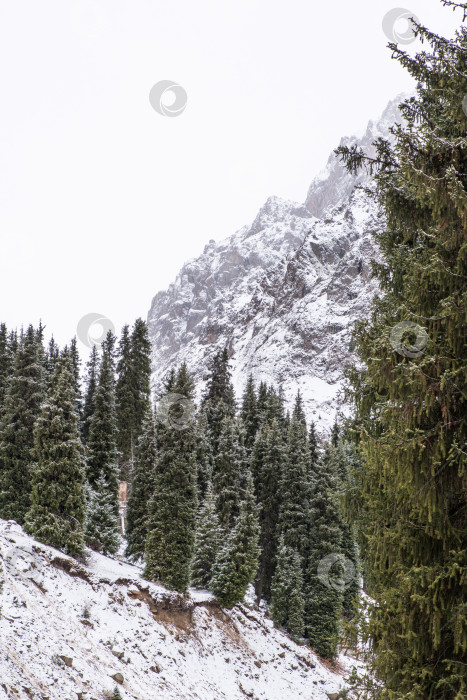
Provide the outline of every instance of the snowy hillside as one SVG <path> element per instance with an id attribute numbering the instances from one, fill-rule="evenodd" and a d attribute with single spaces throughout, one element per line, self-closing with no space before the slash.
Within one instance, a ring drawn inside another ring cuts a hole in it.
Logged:
<path id="1" fill-rule="evenodd" d="M 291 400 L 300 387 L 308 413 L 317 421 L 319 430 L 327 429 L 333 419 L 344 366 L 354 360 L 350 347 L 351 330 L 355 320 L 365 314 L 377 287 L 369 278 L 369 259 L 378 256 L 370 233 L 382 225 L 381 217 L 372 200 L 354 187 L 365 182 L 365 176 L 351 177 L 332 153 L 326 168 L 311 184 L 304 204 L 289 202 L 276 197 L 269 198 L 252 223 L 221 242 L 210 241 L 199 257 L 186 263 L 169 289 L 158 293 L 154 298 L 148 316 L 149 331 L 153 347 L 153 378 L 156 392 L 170 367 L 185 361 L 195 377 L 200 393 L 209 359 L 226 345 L 231 356 L 236 392 L 240 395 L 248 373 L 252 372 L 256 380 L 272 381 L 281 386 L 287 400 Z M 343 138 L 342 143 L 357 143 L 367 150 L 378 136 L 388 136 L 389 127 L 398 119 L 398 99 L 390 103 L 378 123 L 370 122 L 362 138 Z"/>
<path id="2" fill-rule="evenodd" d="M 125 699 L 151 700 L 156 698 L 171 699 L 233 700 L 243 698 L 328 700 L 344 685 L 342 674 L 355 663 L 349 657 L 340 656 L 340 674 L 331 672 L 306 646 L 299 646 L 273 627 L 271 621 L 251 604 L 237 605 L 231 610 L 223 611 L 209 593 L 193 591 L 185 597 L 144 581 L 136 567 L 92 553 L 86 566 L 28 537 L 16 523 L 0 520 L 0 624 L 0 699 L 67 700 L 99 700 L 117 685 Z"/>

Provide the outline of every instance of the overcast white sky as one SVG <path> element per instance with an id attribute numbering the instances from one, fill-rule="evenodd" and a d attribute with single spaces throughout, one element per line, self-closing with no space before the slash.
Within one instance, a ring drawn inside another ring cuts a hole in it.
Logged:
<path id="1" fill-rule="evenodd" d="M 381 20 L 387 11 L 400 5 L 392 0 L 197 0 L 0 0 L 0 318 L 10 327 L 42 320 L 62 345 L 75 333 L 79 318 L 90 312 L 101 312 L 117 326 L 146 315 L 155 292 L 168 286 L 185 260 L 199 254 L 210 238 L 220 240 L 251 220 L 269 194 L 303 201 L 309 184 L 341 137 L 362 131 L 369 119 L 377 117 L 392 97 L 413 87 L 409 77 L 390 56 Z M 187 106 L 182 115 L 168 119 L 152 109 L 148 97 L 151 86 L 162 80 L 174 80 L 188 92 Z M 433 0 L 403 0 L 401 5 L 437 32 L 451 35 L 462 17 Z"/>

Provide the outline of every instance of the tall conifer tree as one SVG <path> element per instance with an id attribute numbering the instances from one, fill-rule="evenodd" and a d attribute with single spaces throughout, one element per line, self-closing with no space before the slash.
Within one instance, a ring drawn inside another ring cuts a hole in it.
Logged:
<path id="1" fill-rule="evenodd" d="M 298 551 L 306 562 L 309 550 L 310 508 L 311 489 L 310 472 L 310 462 L 306 427 L 299 413 L 297 417 L 292 417 L 290 422 L 286 450 L 286 458 L 280 481 L 280 490 L 281 500 L 279 514 L 278 533 L 283 535 L 285 544 Z"/>
<path id="2" fill-rule="evenodd" d="M 4 403 L 4 408 L 0 421 L 0 518 L 13 519 L 22 524 L 30 504 L 31 480 L 31 469 L 34 458 L 33 452 L 34 444 L 33 428 L 45 394 L 45 374 L 40 347 L 41 343 L 33 327 L 30 325 L 22 337 L 15 359 L 12 375 L 8 385 Z"/>
<path id="3" fill-rule="evenodd" d="M 127 556 L 138 559 L 144 556 L 145 547 L 148 529 L 148 506 L 150 497 L 154 491 L 155 471 L 157 455 L 155 423 L 152 409 L 149 407 L 143 427 L 143 431 L 136 446 L 131 488 L 127 506 L 127 523 L 126 527 L 127 545 L 126 552 Z"/>
<path id="4" fill-rule="evenodd" d="M 206 413 L 213 453 L 216 454 L 218 447 L 223 421 L 227 418 L 234 419 L 236 407 L 234 391 L 232 383 L 227 348 L 215 355 L 210 365 L 208 379 L 205 394 L 203 398 L 202 407 Z"/>
<path id="5" fill-rule="evenodd" d="M 312 647 L 322 656 L 331 659 L 336 656 L 339 637 L 340 621 L 345 583 L 343 578 L 342 543 L 342 535 L 338 496 L 338 481 L 330 451 L 326 449 L 313 482 L 311 501 L 310 553 L 305 570 L 305 619 L 306 633 Z"/>
<path id="6" fill-rule="evenodd" d="M 98 381 L 99 371 L 99 353 L 96 345 L 93 345 L 88 362 L 86 366 L 87 370 L 86 389 L 84 399 L 82 429 L 82 435 L 83 441 L 86 445 L 89 439 L 90 426 L 95 407 L 95 399 Z"/>
<path id="7" fill-rule="evenodd" d="M 270 599 L 272 578 L 274 571 L 277 546 L 278 519 L 281 495 L 280 486 L 286 461 L 285 448 L 277 420 L 273 420 L 271 425 L 264 424 L 255 442 L 254 457 L 257 473 L 257 501 L 260 508 L 259 514 L 260 534 L 260 553 L 258 575 L 255 584 L 256 594 L 259 600 L 263 596 L 268 600 Z"/>
<path id="8" fill-rule="evenodd" d="M 102 345 L 102 357 L 100 365 L 98 385 L 95 392 L 94 409 L 90 423 L 89 440 L 87 456 L 87 475 L 89 484 L 88 495 L 88 508 L 85 531 L 87 544 L 98 551 L 114 553 L 118 547 L 118 517 L 119 513 L 118 494 L 119 483 L 118 476 L 116 436 L 115 387 L 114 358 L 115 336 L 109 331 Z"/>
<path id="9" fill-rule="evenodd" d="M 121 474 L 128 478 L 130 471 L 130 465 L 133 461 L 134 453 L 135 427 L 135 375 L 132 367 L 130 333 L 128 324 L 124 324 L 122 330 L 118 348 L 117 376 L 116 385 L 116 410 L 118 459 Z"/>
<path id="10" fill-rule="evenodd" d="M 95 486 L 99 478 L 103 476 L 107 484 L 109 491 L 114 497 L 114 510 L 116 516 L 118 512 L 117 496 L 118 492 L 117 453 L 116 440 L 115 384 L 114 367 L 114 352 L 115 338 L 110 330 L 103 345 L 102 359 L 100 367 L 98 384 L 95 392 L 94 411 L 91 419 L 87 461 L 87 468 L 88 480 L 91 487 Z"/>
<path id="11" fill-rule="evenodd" d="M 241 499 L 242 471 L 244 467 L 242 450 L 238 438 L 238 434 L 236 430 L 236 423 L 231 417 L 225 417 L 222 422 L 218 445 L 218 450 L 214 460 L 215 464 L 214 471 L 214 488 L 217 499 L 217 508 L 221 525 L 226 532 L 232 527 L 239 511 L 239 504 Z"/>
<path id="12" fill-rule="evenodd" d="M 73 556 L 81 554 L 84 548 L 84 522 L 86 510 L 85 493 L 85 470 L 83 449 L 81 444 L 76 407 L 76 394 L 74 389 L 72 360 L 69 353 L 64 353 L 56 362 L 55 368 L 50 389 L 34 427 L 35 455 L 36 462 L 31 471 L 31 505 L 26 515 L 25 529 L 37 539 L 46 544 L 57 548 Z"/>
<path id="13" fill-rule="evenodd" d="M 304 603 L 303 582 L 302 563 L 300 555 L 285 544 L 283 535 L 278 543 L 277 562 L 271 588 L 271 615 L 276 626 L 283 627 L 297 639 L 304 636 Z"/>
<path id="14" fill-rule="evenodd" d="M 221 550 L 214 566 L 211 588 L 222 606 L 230 607 L 243 600 L 249 583 L 253 580 L 258 566 L 259 548 L 258 542 L 259 536 L 258 509 L 255 500 L 253 480 L 250 473 L 247 478 L 247 485 L 245 497 L 240 506 L 240 511 L 234 527 L 230 533 L 224 546 Z"/>
<path id="15" fill-rule="evenodd" d="M 8 331 L 5 323 L 1 323 L 0 326 L 0 415 L 4 404 L 5 396 L 12 364 L 12 358 L 9 346 L 8 337 Z"/>
<path id="16" fill-rule="evenodd" d="M 154 493 L 149 504 L 148 533 L 145 552 L 146 565 L 145 576 L 150 580 L 158 581 L 170 588 L 183 592 L 189 584 L 196 526 L 197 500 L 196 429 L 193 413 L 185 402 L 193 402 L 193 382 L 184 364 L 169 384 L 175 400 L 174 411 L 180 413 L 176 428 L 169 421 L 161 422 L 161 411 L 157 415 L 157 434 L 158 454 L 155 475 L 155 484 Z M 185 397 L 182 401 L 178 399 L 177 395 Z"/>
<path id="17" fill-rule="evenodd" d="M 245 430 L 245 446 L 250 452 L 253 447 L 257 430 L 259 425 L 259 418 L 257 406 L 257 398 L 253 378 L 251 373 L 248 378 L 244 393 L 242 398 L 241 417 Z"/>
<path id="18" fill-rule="evenodd" d="M 394 143 L 378 140 L 376 157 L 370 160 L 355 148 L 337 149 L 353 172 L 366 163 L 374 172 L 377 198 L 387 222 L 377 241 L 385 260 L 374 268 L 383 292 L 374 302 L 371 319 L 356 326 L 356 347 L 364 368 L 351 375 L 357 412 L 357 428 L 361 442 L 362 472 L 356 474 L 363 551 L 371 574 L 371 594 L 377 600 L 370 619 L 371 640 L 377 657 L 376 672 L 386 687 L 387 696 L 414 698 L 458 698 L 466 696 L 465 656 L 467 648 L 465 592 L 467 565 L 465 494 L 467 490 L 467 372 L 465 342 L 467 295 L 467 182 L 467 115 L 465 109 L 467 90 L 467 30 L 464 24 L 452 39 L 445 39 L 416 24 L 416 35 L 425 42 L 425 51 L 412 56 L 393 43 L 389 45 L 393 56 L 417 82 L 416 94 L 400 105 L 405 122 L 393 129 Z M 461 9 L 465 22 L 467 4 L 449 1 L 442 4 Z"/>
<path id="19" fill-rule="evenodd" d="M 210 585 L 214 563 L 218 555 L 222 543 L 223 535 L 216 509 L 216 500 L 211 483 L 208 482 L 205 499 L 199 513 L 198 520 L 195 543 L 195 554 L 192 569 L 192 585 L 202 588 L 206 588 Z"/>
<path id="20" fill-rule="evenodd" d="M 149 338 L 147 323 L 139 317 L 134 324 L 131 335 L 131 359 L 134 376 L 134 408 L 135 440 L 137 440 L 141 434 L 143 425 L 148 407 L 151 405 L 151 398 L 150 380 L 151 374 L 151 361 L 150 357 L 151 349 L 151 344 Z"/>

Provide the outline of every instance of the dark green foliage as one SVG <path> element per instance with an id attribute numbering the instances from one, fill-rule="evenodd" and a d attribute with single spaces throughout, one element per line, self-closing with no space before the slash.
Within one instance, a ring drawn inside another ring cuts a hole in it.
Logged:
<path id="1" fill-rule="evenodd" d="M 359 579 L 359 556 L 354 527 L 344 520 L 341 520 L 340 526 L 342 533 L 341 549 L 345 560 L 347 576 L 343 595 L 342 608 L 342 612 L 346 619 L 352 620 L 357 612 L 358 606 L 360 588 Z"/>
<path id="2" fill-rule="evenodd" d="M 240 513 L 230 534 L 215 563 L 211 585 L 213 591 L 222 606 L 230 607 L 243 600 L 249 583 L 253 580 L 258 566 L 259 548 L 258 544 L 259 536 L 258 509 L 255 502 L 254 489 L 252 477 L 248 474 L 245 498 L 240 505 Z"/>
<path id="3" fill-rule="evenodd" d="M 257 400 L 257 407 L 259 419 L 259 424 L 262 424 L 266 420 L 267 412 L 267 405 L 269 392 L 266 382 L 262 381 L 259 386 Z"/>
<path id="4" fill-rule="evenodd" d="M 115 399 L 114 354 L 115 338 L 109 330 L 104 344 L 98 383 L 94 400 L 94 411 L 91 419 L 87 460 L 87 473 L 90 486 L 94 488 L 102 475 L 108 487 L 107 492 L 114 495 L 114 515 L 118 515 L 118 477 L 117 464 Z"/>
<path id="5" fill-rule="evenodd" d="M 212 480 L 214 460 L 211 447 L 211 443 L 209 439 L 209 429 L 206 415 L 204 409 L 198 412 L 196 427 L 196 460 L 198 468 L 198 498 L 201 502 L 205 497 L 208 483 Z"/>
<path id="6" fill-rule="evenodd" d="M 285 545 L 283 536 L 279 542 L 277 557 L 277 563 L 271 587 L 271 614 L 276 626 L 285 628 L 294 638 L 298 639 L 304 636 L 304 606 L 302 561 L 300 556 L 296 551 Z"/>
<path id="7" fill-rule="evenodd" d="M 303 402 L 300 391 L 298 391 L 296 397 L 293 411 L 292 415 L 292 419 L 303 424 L 306 428 L 306 419 L 303 407 Z"/>
<path id="8" fill-rule="evenodd" d="M 122 696 L 118 687 L 116 685 L 113 691 L 111 700 L 122 700 Z"/>
<path id="9" fill-rule="evenodd" d="M 49 342 L 46 355 L 46 367 L 48 379 L 50 381 L 55 369 L 55 366 L 60 354 L 60 350 L 59 347 L 52 336 Z"/>
<path id="10" fill-rule="evenodd" d="M 332 469 L 337 478 L 337 487 L 340 503 L 340 526 L 342 533 L 342 553 L 345 558 L 347 578 L 343 598 L 343 614 L 349 621 L 353 618 L 357 610 L 360 587 L 359 579 L 360 573 L 360 566 L 355 527 L 347 516 L 345 505 L 345 495 L 350 492 L 350 470 L 355 469 L 358 462 L 358 457 L 354 445 L 339 439 L 336 448 L 328 446 L 328 458 L 332 463 Z"/>
<path id="11" fill-rule="evenodd" d="M 126 555 L 135 559 L 143 558 L 147 536 L 148 522 L 148 505 L 151 495 L 154 491 L 155 469 L 157 455 L 155 425 L 152 409 L 148 409 L 146 419 L 143 425 L 143 431 L 136 445 L 132 484 L 127 506 L 127 517 L 126 532 L 127 542 Z"/>
<path id="12" fill-rule="evenodd" d="M 135 439 L 137 439 L 141 433 L 147 409 L 150 405 L 150 399 L 151 391 L 150 387 L 151 367 L 150 352 L 151 354 L 151 345 L 149 339 L 147 323 L 140 318 L 135 321 L 132 331 L 131 338 L 131 359 L 134 377 L 133 387 L 134 389 L 134 411 Z"/>
<path id="13" fill-rule="evenodd" d="M 306 634 L 312 647 L 322 656 L 331 659 L 336 657 L 343 597 L 345 587 L 341 544 L 342 536 L 337 489 L 338 484 L 329 447 L 327 448 L 314 478 L 311 502 L 310 554 L 305 571 L 305 618 Z"/>
<path id="14" fill-rule="evenodd" d="M 134 404 L 134 376 L 132 364 L 129 326 L 127 324 L 123 326 L 118 348 L 117 376 L 116 389 L 117 445 L 119 456 L 120 473 L 128 477 L 134 457 L 134 441 L 135 427 Z"/>
<path id="15" fill-rule="evenodd" d="M 231 417 L 225 417 L 222 423 L 218 443 L 218 450 L 215 456 L 215 463 L 213 479 L 215 492 L 217 499 L 217 509 L 221 525 L 226 532 L 232 527 L 239 511 L 239 505 L 241 497 L 241 483 L 244 467 L 244 456 L 239 439 L 236 423 Z"/>
<path id="16" fill-rule="evenodd" d="M 95 399 L 98 381 L 99 371 L 99 356 L 97 346 L 93 345 L 87 365 L 87 375 L 86 388 L 84 400 L 82 423 L 82 435 L 83 441 L 86 445 L 89 439 L 90 427 L 91 422 L 95 407 Z"/>
<path id="17" fill-rule="evenodd" d="M 245 431 L 245 446 L 248 451 L 252 449 L 259 424 L 259 416 L 257 406 L 257 398 L 253 378 L 251 373 L 248 378 L 242 400 L 241 415 Z"/>
<path id="18" fill-rule="evenodd" d="M 5 396 L 12 367 L 14 357 L 10 348 L 7 328 L 5 324 L 1 322 L 0 327 L 0 415 L 5 401 Z"/>
<path id="19" fill-rule="evenodd" d="M 286 431 L 284 431 L 284 404 L 282 395 L 276 391 L 272 385 L 268 387 L 266 399 L 261 421 L 262 424 L 267 423 L 271 424 L 273 420 L 276 420 L 284 437 L 286 436 Z"/>
<path id="20" fill-rule="evenodd" d="M 36 331 L 30 325 L 22 338 L 15 359 L 12 375 L 8 383 L 0 425 L 0 518 L 13 519 L 22 524 L 30 504 L 31 478 L 31 467 L 33 460 L 34 439 L 33 435 L 34 423 L 39 414 L 45 391 L 45 372 L 42 362 L 41 347 Z"/>
<path id="21" fill-rule="evenodd" d="M 279 534 L 283 534 L 285 543 L 292 548 L 297 550 L 305 561 L 309 548 L 310 511 L 311 484 L 310 479 L 310 462 L 306 427 L 300 417 L 299 421 L 292 417 L 289 427 L 286 451 L 286 458 L 280 481 L 280 490 L 281 500 L 278 527 Z"/>
<path id="22" fill-rule="evenodd" d="M 216 500 L 211 484 L 208 482 L 205 499 L 199 513 L 198 520 L 195 543 L 195 555 L 192 568 L 192 575 L 191 579 L 192 585 L 201 588 L 207 588 L 210 584 L 213 566 L 220 549 L 223 537 L 223 533 L 219 521 L 216 508 Z"/>
<path id="23" fill-rule="evenodd" d="M 222 352 L 218 352 L 214 357 L 210 365 L 206 391 L 203 399 L 202 406 L 206 413 L 209 428 L 209 432 L 213 453 L 216 454 L 217 452 L 223 422 L 225 418 L 234 418 L 236 409 L 234 392 L 231 377 L 228 354 L 226 348 Z"/>
<path id="24" fill-rule="evenodd" d="M 376 196 L 388 224 L 377 239 L 385 261 L 373 267 L 383 291 L 373 303 L 371 319 L 356 326 L 355 341 L 363 369 L 349 373 L 357 411 L 356 429 L 363 462 L 354 473 L 356 514 L 371 595 L 377 600 L 370 618 L 371 642 L 376 655 L 376 675 L 385 687 L 384 697 L 442 699 L 466 697 L 467 689 L 466 665 L 467 637 L 465 596 L 467 565 L 465 494 L 467 490 L 467 375 L 466 352 L 467 263 L 467 116 L 462 106 L 467 90 L 467 30 L 464 24 L 449 41 L 417 25 L 417 34 L 425 41 L 424 52 L 409 56 L 396 45 L 389 46 L 395 58 L 417 82 L 417 93 L 401 105 L 405 123 L 394 129 L 394 145 L 382 140 L 377 142 L 377 157 L 370 162 L 354 149 L 338 149 L 352 171 L 367 163 L 375 174 Z M 417 324 L 415 331 L 399 326 L 400 343 L 393 327 L 403 322 Z M 465 3 L 449 2 L 452 7 L 462 7 L 465 21 Z"/>
<path id="25" fill-rule="evenodd" d="M 256 492 L 257 496 L 257 502 L 260 507 L 259 515 L 260 533 L 260 552 L 258 575 L 254 585 L 258 599 L 264 596 L 266 600 L 270 600 L 272 576 L 274 572 L 277 541 L 278 518 L 281 495 L 279 486 L 282 480 L 282 474 L 286 461 L 285 448 L 278 422 L 274 419 L 270 425 L 264 424 L 256 439 L 253 455 L 253 461 L 257 478 Z"/>
<path id="26" fill-rule="evenodd" d="M 319 456 L 318 439 L 316 433 L 315 425 L 313 421 L 310 424 L 309 435 L 308 439 L 310 456 L 310 463 L 311 472 L 312 474 L 315 470 L 318 462 Z"/>
<path id="27" fill-rule="evenodd" d="M 336 448 L 338 444 L 340 432 L 340 428 L 336 418 L 333 425 L 331 433 L 331 445 Z"/>
<path id="28" fill-rule="evenodd" d="M 77 340 L 74 336 L 71 341 L 69 350 L 73 369 L 73 388 L 76 397 L 75 401 L 77 413 L 81 422 L 82 419 L 82 412 L 83 408 L 82 404 L 81 381 L 80 375 L 81 361 L 77 344 Z"/>
<path id="29" fill-rule="evenodd" d="M 133 463 L 135 446 L 143 428 L 144 417 L 150 404 L 150 343 L 148 338 L 147 323 L 137 318 L 130 336 L 128 324 L 123 327 L 119 347 L 119 358 L 117 366 L 116 401 L 118 436 L 117 442 L 121 477 L 130 478 Z"/>
<path id="30" fill-rule="evenodd" d="M 150 580 L 158 581 L 170 588 L 183 592 L 189 584 L 191 564 L 193 556 L 197 506 L 196 430 L 195 422 L 191 413 L 187 413 L 182 429 L 175 428 L 160 421 L 160 415 L 156 413 L 158 454 L 155 476 L 155 489 L 149 504 L 148 535 L 146 543 L 146 563 L 145 576 Z M 173 392 L 192 400 L 193 392 L 193 383 L 184 364 L 170 385 Z"/>
<path id="31" fill-rule="evenodd" d="M 102 474 L 98 479 L 96 483 L 88 488 L 87 499 L 87 513 L 85 525 L 85 536 L 86 544 L 93 549 L 104 554 L 113 554 L 117 552 L 120 541 L 117 522 L 117 518 L 115 514 L 115 498 L 114 493 L 110 488 L 105 478 Z"/>
<path id="32" fill-rule="evenodd" d="M 65 354 L 57 360 L 49 391 L 34 429 L 35 453 L 36 463 L 31 472 L 31 505 L 26 515 L 25 524 L 26 531 L 43 543 L 57 548 L 72 556 L 81 554 L 84 547 L 84 537 L 83 528 L 86 510 L 85 495 L 85 471 L 83 450 L 80 439 L 76 406 L 76 397 L 73 385 L 73 369 L 70 354 Z"/>

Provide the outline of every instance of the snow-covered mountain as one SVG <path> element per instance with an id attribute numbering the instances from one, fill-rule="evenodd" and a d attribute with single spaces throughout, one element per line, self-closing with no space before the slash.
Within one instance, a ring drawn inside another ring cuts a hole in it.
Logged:
<path id="1" fill-rule="evenodd" d="M 16 523 L 0 520 L 0 700 L 103 700 L 117 685 L 124 700 L 222 700 L 259 699 L 330 700 L 344 685 L 343 676 L 360 663 L 343 654 L 334 673 L 305 645 L 297 645 L 287 636 L 274 628 L 270 619 L 249 602 L 224 611 L 208 592 L 192 591 L 185 597 L 143 580 L 137 567 L 89 552 L 89 563 L 84 565 L 28 537 Z"/>
<path id="2" fill-rule="evenodd" d="M 370 232 L 384 225 L 374 201 L 354 186 L 368 182 L 367 175 L 350 176 L 332 152 L 325 169 L 312 181 L 303 205 L 270 196 L 251 224 L 218 243 L 211 240 L 199 257 L 187 262 L 167 290 L 156 293 L 147 317 L 153 349 L 153 381 L 156 392 L 160 389 L 162 380 L 171 367 L 185 361 L 195 377 L 199 394 L 202 390 L 209 358 L 226 345 L 231 357 L 235 387 L 239 396 L 250 371 L 257 381 L 265 380 L 281 387 L 287 400 L 291 402 L 298 388 L 302 391 L 309 417 L 315 420 L 322 431 L 328 428 L 333 419 L 344 366 L 354 361 L 351 349 L 351 330 L 355 320 L 365 315 L 377 286 L 370 278 L 370 260 L 378 256 Z M 347 145 L 356 143 L 371 154 L 373 141 L 380 136 L 388 137 L 390 126 L 401 119 L 398 108 L 401 98 L 390 102 L 379 121 L 369 123 L 362 138 L 345 138 L 340 142 Z"/>

